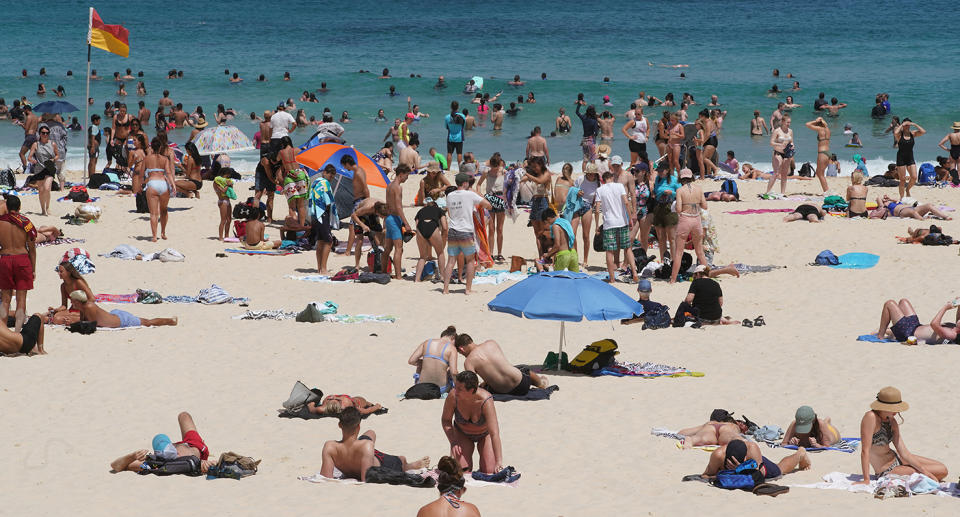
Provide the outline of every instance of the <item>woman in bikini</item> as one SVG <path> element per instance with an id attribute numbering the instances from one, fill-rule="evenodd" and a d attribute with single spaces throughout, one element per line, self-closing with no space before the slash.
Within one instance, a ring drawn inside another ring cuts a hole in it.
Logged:
<path id="1" fill-rule="evenodd" d="M 439 339 L 429 339 L 418 345 L 408 360 L 408 364 L 418 367 L 415 376 L 415 384 L 430 383 L 437 385 L 443 394 L 453 389 L 453 380 L 457 375 L 458 353 L 454 345 L 457 335 L 455 326 L 448 326 L 441 334 Z"/>
<path id="2" fill-rule="evenodd" d="M 851 184 L 846 191 L 846 200 L 848 203 L 848 218 L 861 217 L 868 217 L 868 212 L 866 208 L 866 203 L 868 188 L 863 183 L 863 174 L 859 171 L 854 171 L 851 176 Z"/>
<path id="3" fill-rule="evenodd" d="M 486 390 L 479 388 L 479 380 L 475 372 L 469 371 L 462 371 L 456 377 L 455 387 L 444 403 L 441 419 L 442 428 L 447 437 L 451 447 L 451 456 L 467 471 L 473 471 L 473 453 L 475 448 L 480 452 L 479 471 L 488 474 L 499 472 L 503 465 L 499 425 L 492 395 Z"/>
<path id="4" fill-rule="evenodd" d="M 830 417 L 819 417 L 810 406 L 802 406 L 795 412 L 795 417 L 785 432 L 781 445 L 795 445 L 801 447 L 829 447 L 840 441 L 840 432 L 832 425 Z"/>
<path id="5" fill-rule="evenodd" d="M 826 122 L 821 116 L 816 119 L 805 123 L 805 127 L 817 133 L 817 146 L 818 150 L 816 171 L 815 173 L 818 180 L 824 193 L 829 189 L 825 177 L 825 170 L 831 159 L 830 144 L 831 132 Z"/>
<path id="6" fill-rule="evenodd" d="M 591 241 L 592 235 L 591 230 L 594 225 L 599 225 L 599 205 L 595 204 L 597 190 L 601 184 L 600 176 L 597 165 L 593 163 L 588 163 L 583 175 L 575 181 L 574 186 L 580 190 L 579 194 L 584 205 L 574 216 L 570 223 L 576 236 L 578 225 L 582 228 L 581 234 L 582 238 L 583 268 L 588 265 L 589 252 L 592 247 Z"/>
<path id="7" fill-rule="evenodd" d="M 941 462 L 911 453 L 905 445 L 899 427 L 904 422 L 900 413 L 908 409 L 909 405 L 902 400 L 901 392 L 896 388 L 888 386 L 882 389 L 870 405 L 871 410 L 865 413 L 861 421 L 861 461 L 863 480 L 854 484 L 869 484 L 871 467 L 879 478 L 889 473 L 908 476 L 916 472 L 939 482 L 944 480 L 948 474 L 948 470 Z M 897 451 L 890 448 L 891 443 Z M 894 418 L 900 416 L 900 421 Z"/>
<path id="8" fill-rule="evenodd" d="M 711 171 L 709 176 L 714 176 L 717 172 L 718 168 L 712 161 L 713 156 L 716 152 L 716 146 L 719 144 L 716 136 L 716 126 L 709 116 L 709 111 L 705 109 L 698 113 L 696 127 L 698 128 L 696 141 L 697 143 L 697 151 L 696 153 L 699 167 L 700 179 L 704 179 L 708 167 Z"/>
<path id="9" fill-rule="evenodd" d="M 734 420 L 732 416 L 723 410 L 714 410 L 710 421 L 700 426 L 681 430 L 677 433 L 686 437 L 682 442 L 684 448 L 709 445 L 727 445 L 731 440 L 740 439 L 742 434 L 748 429 L 744 421 Z M 717 413 L 722 413 L 722 416 Z"/>
<path id="10" fill-rule="evenodd" d="M 306 220 L 307 175 L 295 160 L 295 149 L 288 135 L 281 139 L 279 155 L 283 166 L 282 182 L 284 193 L 287 199 L 290 218 L 296 218 L 300 227 L 304 227 Z"/>
<path id="11" fill-rule="evenodd" d="M 466 490 L 462 469 L 457 460 L 449 456 L 444 456 L 439 460 L 436 470 L 438 475 L 437 482 L 437 488 L 440 494 L 438 499 L 420 508 L 416 517 L 480 517 L 480 512 L 475 505 L 461 499 Z"/>
<path id="12" fill-rule="evenodd" d="M 444 251 L 448 230 L 448 222 L 444 211 L 438 207 L 434 199 L 428 196 L 428 202 L 416 213 L 415 218 L 417 231 L 416 236 L 420 257 L 416 265 L 415 282 L 420 282 L 423 269 L 433 253 L 435 253 L 438 267 L 437 271 L 445 271 L 446 255 Z"/>
<path id="13" fill-rule="evenodd" d="M 443 195 L 446 188 L 452 186 L 449 180 L 442 174 L 442 170 L 438 162 L 430 161 L 427 166 L 425 175 L 421 181 L 418 193 L 416 197 L 416 206 L 423 206 L 426 198 L 438 199 Z"/>
<path id="14" fill-rule="evenodd" d="M 669 111 L 664 110 L 662 114 L 662 118 L 657 122 L 656 131 L 654 142 L 658 150 L 659 156 L 664 156 L 667 152 L 667 144 L 669 137 Z"/>
<path id="15" fill-rule="evenodd" d="M 925 130 L 920 126 L 914 123 L 908 118 L 904 118 L 902 123 L 894 130 L 894 138 L 897 148 L 896 164 L 899 181 L 898 187 L 900 198 L 910 195 L 910 190 L 917 181 L 917 168 L 914 155 L 915 138 L 925 134 Z"/>
<path id="16" fill-rule="evenodd" d="M 945 165 L 948 170 L 957 170 L 960 163 L 960 121 L 952 123 L 952 132 L 947 134 L 938 144 L 939 147 L 949 153 L 949 157 Z M 944 145 L 949 142 L 950 146 L 949 149 Z"/>
<path id="17" fill-rule="evenodd" d="M 877 199 L 878 208 L 870 213 L 870 218 L 879 218 L 884 219 L 889 216 L 922 220 L 929 214 L 939 219 L 946 220 L 951 220 L 952 218 L 929 203 L 915 206 L 904 204 L 885 194 Z"/>
<path id="18" fill-rule="evenodd" d="M 78 309 L 71 307 L 69 303 L 69 293 L 79 290 L 85 292 L 89 300 L 94 299 L 95 295 L 83 277 L 69 261 L 63 261 L 57 266 L 56 271 L 62 282 L 60 287 L 61 295 L 61 305 L 58 307 L 48 307 L 48 312 L 42 319 L 44 323 L 63 325 L 68 325 L 75 322 L 80 321 L 80 314 Z"/>
<path id="19" fill-rule="evenodd" d="M 199 198 L 199 190 L 203 187 L 201 172 L 201 157 L 197 148 L 193 142 L 188 142 L 184 147 L 184 156 L 181 162 L 185 178 L 177 180 L 175 183 L 177 191 L 191 197 Z"/>
<path id="20" fill-rule="evenodd" d="M 707 209 L 707 204 L 700 187 L 695 185 L 692 170 L 685 168 L 680 172 L 679 179 L 681 186 L 676 192 L 676 205 L 679 216 L 675 237 L 671 249 L 674 259 L 672 263 L 672 271 L 669 283 L 675 283 L 682 262 L 679 258 L 683 253 L 688 237 L 692 239 L 695 252 L 699 264 L 706 266 L 707 262 L 703 248 L 703 234 L 700 210 Z"/>
<path id="21" fill-rule="evenodd" d="M 148 147 L 147 141 L 142 132 L 140 133 L 132 134 L 134 144 L 134 148 L 128 153 L 128 160 L 132 174 L 132 192 L 140 192 L 144 180 L 140 173 L 140 164 L 146 156 L 146 150 Z"/>
<path id="22" fill-rule="evenodd" d="M 685 137 L 683 126 L 679 122 L 679 118 L 676 113 L 672 113 L 669 120 L 668 139 L 668 151 L 670 167 L 670 171 L 680 171 L 680 166 L 679 161 L 681 150 L 681 145 L 683 144 Z"/>
<path id="23" fill-rule="evenodd" d="M 503 232 L 506 212 L 506 203 L 504 183 L 505 177 L 504 162 L 498 152 L 492 155 L 488 162 L 489 167 L 483 170 L 476 184 L 476 189 L 491 205 L 487 222 L 488 238 L 488 245 L 492 253 L 495 243 L 497 252 L 493 259 L 497 261 L 504 261 L 502 251 L 504 236 Z M 485 189 L 481 193 L 481 188 Z"/>
<path id="24" fill-rule="evenodd" d="M 339 414 L 344 409 L 350 407 L 356 408 L 362 416 L 368 415 L 379 411 L 383 407 L 379 404 L 371 403 L 364 398 L 359 396 L 352 397 L 344 394 L 338 395 L 328 395 L 319 405 L 314 402 L 309 402 L 306 406 L 309 412 L 313 414 L 328 415 L 334 416 Z"/>
<path id="25" fill-rule="evenodd" d="M 781 183 L 781 194 L 785 194 L 787 178 L 793 153 L 793 133 L 790 127 L 791 119 L 790 115 L 784 115 L 781 119 L 780 126 L 772 130 L 770 140 L 770 144 L 773 149 L 773 174 L 770 179 L 767 186 L 766 193 L 769 194 L 779 176 Z"/>
<path id="26" fill-rule="evenodd" d="M 146 196 L 150 214 L 150 224 L 152 236 L 151 241 L 157 242 L 157 225 L 159 220 L 162 239 L 167 240 L 166 227 L 168 219 L 167 207 L 171 192 L 175 190 L 172 165 L 166 155 L 165 145 L 159 137 L 154 137 L 151 142 L 152 153 L 147 155 L 141 163 L 137 173 L 145 176 L 146 182 L 143 190 Z"/>

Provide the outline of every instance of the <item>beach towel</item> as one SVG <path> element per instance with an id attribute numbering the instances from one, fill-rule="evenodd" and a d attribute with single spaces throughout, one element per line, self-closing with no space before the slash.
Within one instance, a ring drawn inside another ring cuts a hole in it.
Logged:
<path id="1" fill-rule="evenodd" d="M 616 361 L 611 365 L 600 369 L 593 374 L 596 376 L 615 376 L 619 377 L 632 376 L 646 378 L 669 377 L 680 377 L 684 376 L 701 377 L 705 375 L 701 372 L 693 372 L 681 367 L 658 364 L 650 362 L 636 363 L 622 362 Z"/>
<path id="2" fill-rule="evenodd" d="M 809 452 L 824 451 L 836 451 L 848 453 L 852 453 L 857 450 L 860 444 L 860 438 L 856 437 L 851 437 L 849 438 L 841 438 L 839 442 L 827 447 L 806 447 L 805 450 Z M 785 449 L 798 450 L 798 445 L 785 445 L 783 446 L 778 446 Z M 772 445 L 770 446 L 777 447 L 776 445 Z"/>
<path id="3" fill-rule="evenodd" d="M 232 317 L 233 319 L 246 320 L 262 320 L 267 319 L 274 320 L 295 319 L 298 312 L 294 312 L 279 310 L 263 310 L 259 311 L 247 310 L 244 314 Z"/>
<path id="4" fill-rule="evenodd" d="M 499 402 L 514 401 L 534 401 L 549 400 L 553 392 L 559 390 L 559 386 L 552 385 L 544 389 L 531 388 L 526 395 L 518 396 L 519 395 L 499 394 L 492 394 L 494 400 Z"/>
<path id="5" fill-rule="evenodd" d="M 792 212 L 795 210 L 786 208 L 784 209 L 748 209 L 732 211 L 725 212 L 727 213 L 737 215 L 750 215 L 755 214 L 778 213 L 787 213 Z"/>
<path id="6" fill-rule="evenodd" d="M 209 288 L 201 289 L 196 299 L 201 303 L 207 305 L 216 304 L 233 303 L 233 297 L 222 288 L 213 283 Z"/>
<path id="7" fill-rule="evenodd" d="M 131 294 L 95 294 L 95 303 L 114 303 L 118 304 L 123 303 L 136 303 L 138 299 L 138 293 L 133 293 Z"/>
<path id="8" fill-rule="evenodd" d="M 63 237 L 60 237 L 56 239 L 51 241 L 46 241 L 41 243 L 37 243 L 36 246 L 39 247 L 56 245 L 67 244 L 72 244 L 85 243 L 85 239 L 75 239 Z"/>
<path id="9" fill-rule="evenodd" d="M 329 322 L 346 324 L 357 323 L 366 323 L 370 322 L 381 323 L 394 323 L 398 320 L 395 316 L 387 315 L 380 315 L 358 314 L 354 315 L 338 314 L 324 315 L 324 321 Z"/>
<path id="10" fill-rule="evenodd" d="M 283 408 L 278 410 L 278 418 L 296 418 L 308 420 L 312 419 L 329 418 L 337 418 L 339 415 L 329 414 L 316 414 L 312 413 L 304 406 L 292 409 Z M 389 410 L 386 408 L 381 408 L 373 413 L 360 416 L 365 419 L 371 415 L 379 415 L 386 414 Z"/>
<path id="11" fill-rule="evenodd" d="M 329 275 L 322 275 L 316 274 L 314 275 L 285 275 L 284 278 L 292 279 L 296 280 L 312 282 L 328 283 L 333 283 L 333 281 Z"/>
<path id="12" fill-rule="evenodd" d="M 867 334 L 858 336 L 857 341 L 861 341 L 877 343 L 895 343 L 899 342 L 895 339 L 889 338 L 879 338 L 874 334 Z"/>
<path id="13" fill-rule="evenodd" d="M 878 262 L 880 257 L 878 255 L 867 253 L 854 252 L 852 253 L 847 253 L 839 256 L 840 263 L 829 267 L 840 269 L 865 269 L 874 267 Z"/>
<path id="14" fill-rule="evenodd" d="M 488 270 L 481 273 L 487 273 L 486 275 L 480 276 L 478 273 L 473 280 L 473 285 L 479 285 L 483 284 L 492 285 L 496 285 L 507 282 L 516 282 L 527 278 L 528 274 L 525 272 L 515 272 L 511 273 L 500 270 Z M 488 274 L 491 272 L 495 274 Z"/>
<path id="15" fill-rule="evenodd" d="M 686 437 L 682 435 L 677 432 L 664 427 L 656 427 L 651 429 L 651 435 L 679 440 L 683 441 Z"/>
<path id="16" fill-rule="evenodd" d="M 515 471 L 514 467 L 508 466 L 495 473 L 487 474 L 482 472 L 474 471 L 471 476 L 473 479 L 490 483 L 513 483 L 520 479 L 521 474 Z"/>
<path id="17" fill-rule="evenodd" d="M 786 266 L 774 265 L 749 265 L 738 263 L 734 265 L 735 269 L 741 274 L 770 272 L 776 269 L 786 268 Z"/>
<path id="18" fill-rule="evenodd" d="M 832 472 L 823 476 L 823 481 L 811 484 L 801 484 L 791 485 L 792 487 L 837 490 L 873 494 L 880 489 L 883 494 L 889 489 L 895 489 L 898 485 L 902 487 L 913 495 L 927 494 L 932 493 L 940 496 L 955 497 L 960 497 L 960 491 L 956 483 L 938 483 L 918 473 L 914 473 L 909 476 L 902 476 L 889 474 L 879 479 L 871 479 L 869 485 L 854 485 L 863 479 L 862 475 Z"/>
<path id="19" fill-rule="evenodd" d="M 276 250 L 278 249 L 270 250 L 252 250 L 228 248 L 224 252 L 248 255 L 282 256 L 294 254 L 300 252 L 295 250 Z"/>
<path id="20" fill-rule="evenodd" d="M 298 476 L 298 480 L 314 483 L 334 483 L 350 485 L 363 484 L 359 480 L 344 477 L 342 472 L 335 468 L 333 477 L 329 478 L 323 476 L 318 472 L 310 476 Z M 519 483 L 515 480 L 512 482 L 503 482 L 497 483 L 484 481 L 475 479 L 471 476 L 465 476 L 464 481 L 465 486 L 474 488 L 487 487 L 516 487 Z M 421 469 L 417 471 L 407 471 L 408 474 L 418 474 L 422 476 L 437 479 L 438 476 L 435 470 L 429 470 Z"/>

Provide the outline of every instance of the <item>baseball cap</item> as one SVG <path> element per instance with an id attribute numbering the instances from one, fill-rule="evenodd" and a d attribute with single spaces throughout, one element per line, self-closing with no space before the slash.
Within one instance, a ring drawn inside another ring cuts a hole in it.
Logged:
<path id="1" fill-rule="evenodd" d="M 795 416 L 795 432 L 803 434 L 809 433 L 811 431 L 816 415 L 813 409 L 809 406 L 802 406 L 797 409 Z"/>
<path id="2" fill-rule="evenodd" d="M 706 271 L 707 267 L 707 266 L 702 264 L 697 266 L 696 267 L 694 271 L 696 273 L 702 273 Z"/>
<path id="3" fill-rule="evenodd" d="M 623 161 L 622 157 L 618 155 L 615 155 L 611 157 L 610 161 L 611 165 L 622 165 Z"/>
<path id="4" fill-rule="evenodd" d="M 170 438 L 165 434 L 157 434 L 152 441 L 152 445 L 155 455 L 168 459 L 175 459 L 177 456 L 177 451 Z"/>
<path id="5" fill-rule="evenodd" d="M 646 279 L 641 279 L 638 283 L 638 289 L 637 287 L 638 292 L 643 292 L 648 293 L 652 291 L 652 286 L 650 281 Z"/>
<path id="6" fill-rule="evenodd" d="M 610 100 L 610 96 L 608 95 L 604 95 L 603 98 L 604 101 L 608 101 Z"/>
<path id="7" fill-rule="evenodd" d="M 644 171 L 649 170 L 649 165 L 645 162 L 641 161 L 634 164 L 632 168 L 635 172 L 640 171 Z"/>
<path id="8" fill-rule="evenodd" d="M 693 174 L 691 169 L 687 168 L 683 168 L 679 173 L 679 178 L 693 178 Z"/>
<path id="9" fill-rule="evenodd" d="M 462 173 L 458 173 L 455 177 L 455 182 L 457 186 L 461 185 L 463 183 L 467 183 L 470 181 L 471 177 L 470 175 L 460 172 Z"/>

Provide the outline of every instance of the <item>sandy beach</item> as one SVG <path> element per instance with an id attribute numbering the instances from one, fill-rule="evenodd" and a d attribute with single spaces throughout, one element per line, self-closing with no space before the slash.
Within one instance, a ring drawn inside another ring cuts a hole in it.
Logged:
<path id="1" fill-rule="evenodd" d="M 200 199 L 172 198 L 167 242 L 150 243 L 147 215 L 134 213 L 132 197 L 102 192 L 103 217 L 95 224 L 60 226 L 74 204 L 53 202 L 53 217 L 37 216 L 37 196 L 24 196 L 24 211 L 38 225 L 56 225 L 85 244 L 38 248 L 36 288 L 28 296 L 29 313 L 59 305 L 59 280 L 53 269 L 67 248 L 78 245 L 96 256 L 126 242 L 148 253 L 172 246 L 187 257 L 180 263 L 127 261 L 94 256 L 97 272 L 86 277 L 95 293 L 125 294 L 144 287 L 168 295 L 192 295 L 214 283 L 236 296 L 250 297 L 249 309 L 300 311 L 309 301 L 336 301 L 341 314 L 395 315 L 397 322 L 350 324 L 234 320 L 247 309 L 236 305 L 102 305 L 147 317 L 178 316 L 179 326 L 98 332 L 89 337 L 48 326 L 45 357 L 0 357 L 0 452 L 4 515 L 161 515 L 216 512 L 232 515 L 415 515 L 419 507 L 436 498 L 436 490 L 379 485 L 314 484 L 296 479 L 320 471 L 322 443 L 340 436 L 335 419 L 291 420 L 276 417 L 295 380 L 329 393 L 360 395 L 389 407 L 389 414 L 369 417 L 361 427 L 377 431 L 379 449 L 413 458 L 429 455 L 433 464 L 450 449 L 439 424 L 442 401 L 400 401 L 415 371 L 405 362 L 416 345 L 452 324 L 477 340 L 496 339 L 513 363 L 539 364 L 558 343 L 559 322 L 522 319 L 488 311 L 486 304 L 509 284 L 477 286 L 469 297 L 458 284 L 442 297 L 439 284 L 394 281 L 387 285 L 296 281 L 283 276 L 316 273 L 314 252 L 283 256 L 214 256 L 228 247 L 215 239 L 218 217 L 211 182 L 206 182 Z M 715 264 L 786 265 L 785 269 L 722 279 L 725 314 L 739 320 L 764 315 L 766 327 L 646 330 L 613 322 L 585 322 L 566 325 L 571 357 L 592 341 L 611 337 L 620 344 L 619 360 L 677 365 L 706 374 L 702 377 L 644 379 L 546 374 L 561 388 L 550 401 L 497 403 L 505 462 L 523 473 L 517 487 L 471 487 L 464 496 L 486 515 L 582 516 L 591 515 L 730 515 L 749 511 L 791 516 L 809 514 L 955 514 L 958 501 L 932 495 L 882 503 L 865 494 L 798 488 L 773 500 L 681 481 L 683 475 L 703 472 L 709 453 L 677 449 L 674 441 L 650 435 L 651 427 L 683 428 L 704 423 L 713 408 L 727 408 L 758 423 L 787 427 L 797 407 L 807 404 L 831 419 L 844 437 L 859 437 L 859 422 L 880 387 L 896 385 L 911 406 L 901 430 L 912 452 L 943 461 L 953 481 L 960 470 L 960 451 L 948 430 L 960 423 L 953 395 L 957 347 L 859 343 L 856 336 L 876 331 L 884 300 L 909 298 L 926 324 L 944 302 L 955 297 L 957 248 L 898 244 L 895 236 L 933 221 L 827 219 L 821 224 L 781 222 L 783 214 L 735 215 L 724 212 L 752 208 L 794 208 L 798 201 L 758 201 L 766 182 L 740 181 L 741 203 L 709 203 L 721 240 Z M 108 462 L 124 453 L 148 447 L 154 433 L 177 435 L 177 412 L 189 410 L 214 457 L 230 450 L 262 460 L 258 475 L 238 481 L 111 474 Z M 780 484 L 813 484 L 830 472 L 860 473 L 860 453 L 823 452 L 812 455 L 813 469 L 787 476 Z M 882 257 L 872 270 L 847 270 L 808 266 L 826 248 L 838 253 L 869 252 Z M 504 254 L 535 258 L 534 243 L 524 215 L 506 224 Z M 690 284 L 656 281 L 651 299 L 676 308 Z M 960 208 L 957 190 L 916 187 L 914 199 Z M 412 221 L 417 209 L 411 206 L 421 176 L 412 176 L 403 187 L 406 216 Z M 819 191 L 814 182 L 789 181 L 788 194 Z M 414 241 L 405 246 L 403 267 L 412 271 L 418 253 Z M 844 192 L 849 178 L 830 178 L 831 191 Z M 944 233 L 960 237 L 957 221 L 942 221 Z M 332 269 L 352 263 L 352 258 L 331 255 Z M 788 451 L 760 447 L 775 462 Z M 868 199 L 897 190 L 871 188 Z M 237 193 L 245 199 L 250 183 L 240 183 Z M 591 253 L 592 266 L 601 266 L 602 255 Z M 719 183 L 701 182 L 705 190 L 718 190 Z M 635 297 L 634 285 L 616 286 Z M 279 196 L 275 215 L 286 210 Z"/>

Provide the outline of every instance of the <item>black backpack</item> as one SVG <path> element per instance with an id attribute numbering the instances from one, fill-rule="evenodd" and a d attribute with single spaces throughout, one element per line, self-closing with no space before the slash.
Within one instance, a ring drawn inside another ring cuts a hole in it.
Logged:
<path id="1" fill-rule="evenodd" d="M 135 207 L 137 213 L 149 213 L 149 207 L 147 201 L 145 192 L 140 192 L 135 195 Z"/>
<path id="2" fill-rule="evenodd" d="M 604 252 L 603 235 L 603 226 L 601 225 L 597 227 L 597 231 L 594 236 L 593 243 L 593 248 L 595 252 Z"/>
<path id="3" fill-rule="evenodd" d="M 109 178 L 106 174 L 102 173 L 95 173 L 90 175 L 87 185 L 87 189 L 98 189 L 102 185 L 111 182 Z"/>
<path id="4" fill-rule="evenodd" d="M 808 161 L 802 165 L 798 173 L 799 176 L 804 177 L 812 177 L 814 174 L 814 169 Z"/>
<path id="5" fill-rule="evenodd" d="M 669 313 L 669 308 L 664 305 L 658 305 L 654 310 L 644 313 L 644 323 L 641 329 L 653 329 L 668 328 L 672 325 L 672 320 Z"/>
<path id="6" fill-rule="evenodd" d="M 9 168 L 0 171 L 0 185 L 10 187 L 14 187 L 16 183 L 15 177 L 13 171 Z"/>
<path id="7" fill-rule="evenodd" d="M 78 333 L 82 335 L 88 335 L 93 333 L 97 330 L 97 325 L 96 321 L 78 321 L 71 324 L 67 327 L 68 331 Z"/>
<path id="8" fill-rule="evenodd" d="M 440 388 L 438 385 L 431 383 L 420 383 L 412 386 L 405 393 L 404 398 L 411 399 L 429 400 L 442 398 Z"/>
<path id="9" fill-rule="evenodd" d="M 191 476 L 197 476 L 201 475 L 201 463 L 200 459 L 193 455 L 183 456 L 168 460 L 152 454 L 148 454 L 146 460 L 142 463 L 148 467 L 139 471 L 142 475 L 151 474 L 163 476 L 179 474 Z"/>

